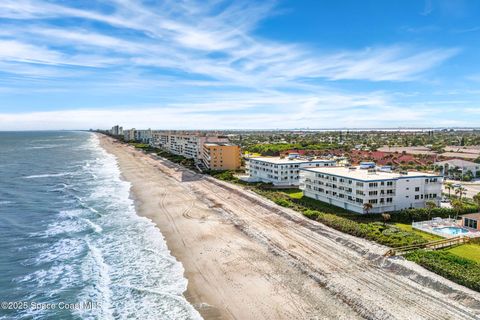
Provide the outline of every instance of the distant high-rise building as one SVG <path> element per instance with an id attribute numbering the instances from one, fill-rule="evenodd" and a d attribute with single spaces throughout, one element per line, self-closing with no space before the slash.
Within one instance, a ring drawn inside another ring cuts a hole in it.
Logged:
<path id="1" fill-rule="evenodd" d="M 116 125 L 112 127 L 110 131 L 110 135 L 111 134 L 115 136 L 118 136 L 119 134 L 120 128 L 122 128 L 117 125 Z"/>

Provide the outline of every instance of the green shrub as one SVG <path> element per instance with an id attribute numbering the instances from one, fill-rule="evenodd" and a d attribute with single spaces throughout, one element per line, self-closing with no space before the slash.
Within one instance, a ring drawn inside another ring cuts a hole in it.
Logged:
<path id="1" fill-rule="evenodd" d="M 449 208 L 436 208 L 432 209 L 418 208 L 413 209 L 407 209 L 396 212 L 390 213 L 391 218 L 390 221 L 395 222 L 410 223 L 414 221 L 421 221 L 430 220 L 434 217 L 448 218 L 449 217 L 454 217 L 458 214 L 455 209 Z M 465 214 L 478 212 L 479 208 L 475 204 L 465 203 L 463 208 L 459 213 L 460 215 Z M 360 218 L 362 220 L 380 220 L 381 216 L 378 214 L 362 214 Z"/>
<path id="2" fill-rule="evenodd" d="M 234 171 L 229 170 L 223 171 L 218 171 L 210 170 L 210 171 L 203 172 L 207 174 L 208 174 L 220 180 L 227 181 L 235 182 L 239 179 L 234 175 Z"/>
<path id="3" fill-rule="evenodd" d="M 293 203 L 292 202 L 285 199 L 279 198 L 277 198 L 272 201 L 279 205 L 284 207 L 291 208 L 293 207 Z"/>
<path id="4" fill-rule="evenodd" d="M 406 254 L 405 258 L 421 265 L 427 269 L 432 271 L 453 281 L 477 291 L 480 291 L 480 264 L 471 260 L 460 257 L 445 251 L 430 251 L 419 250 Z"/>

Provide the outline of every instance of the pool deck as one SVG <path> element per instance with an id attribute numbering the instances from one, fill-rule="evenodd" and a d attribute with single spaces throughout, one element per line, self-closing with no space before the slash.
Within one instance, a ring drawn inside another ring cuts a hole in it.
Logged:
<path id="1" fill-rule="evenodd" d="M 476 237 L 480 237 L 480 231 L 475 229 L 468 228 L 461 225 L 461 220 L 449 219 L 434 218 L 434 219 L 428 221 L 414 222 L 412 224 L 412 228 L 425 232 L 439 236 L 445 238 L 449 238 L 461 236 L 469 237 L 473 238 Z M 459 228 L 469 231 L 466 233 L 450 234 L 439 231 L 438 229 L 445 228 L 453 228 Z"/>

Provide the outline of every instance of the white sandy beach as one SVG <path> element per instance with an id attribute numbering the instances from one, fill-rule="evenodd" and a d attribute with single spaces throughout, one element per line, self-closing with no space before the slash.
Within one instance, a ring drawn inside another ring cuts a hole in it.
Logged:
<path id="1" fill-rule="evenodd" d="M 401 258 L 387 259 L 381 256 L 388 248 L 338 232 L 273 203 L 241 188 L 195 173 L 164 160 L 143 153 L 100 135 L 102 147 L 116 156 L 124 178 L 132 184 L 132 195 L 136 201 L 138 214 L 151 218 L 162 232 L 173 255 L 183 264 L 189 284 L 185 296 L 200 312 L 205 319 L 354 319 L 363 317 L 373 319 L 480 319 L 480 294 L 449 281 Z"/>

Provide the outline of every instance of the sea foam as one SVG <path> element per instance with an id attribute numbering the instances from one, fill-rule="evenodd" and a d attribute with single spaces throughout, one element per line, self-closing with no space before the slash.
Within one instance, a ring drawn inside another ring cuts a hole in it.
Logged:
<path id="1" fill-rule="evenodd" d="M 90 301 L 95 302 L 97 307 L 92 309 L 69 310 L 67 314 L 59 311 L 25 310 L 17 312 L 19 317 L 45 319 L 56 318 L 132 319 L 201 319 L 200 315 L 184 298 L 183 293 L 187 287 L 183 266 L 171 255 L 163 237 L 152 221 L 136 214 L 134 203 L 130 196 L 130 183 L 121 179 L 121 173 L 115 158 L 100 147 L 98 138 L 92 134 L 83 134 L 89 138 L 70 150 L 83 158 L 71 162 L 69 166 L 56 171 L 53 166 L 50 173 L 23 176 L 27 179 L 43 179 L 41 186 L 51 186 L 47 193 L 58 208 L 44 217 L 39 217 L 39 223 L 46 223 L 44 229 L 29 233 L 27 239 L 35 245 L 35 256 L 25 260 L 22 264 L 33 271 L 25 275 L 16 277 L 14 283 L 29 295 L 22 298 L 42 302 L 63 301 L 70 303 Z M 24 253 L 33 249 L 32 245 L 17 251 Z"/>

